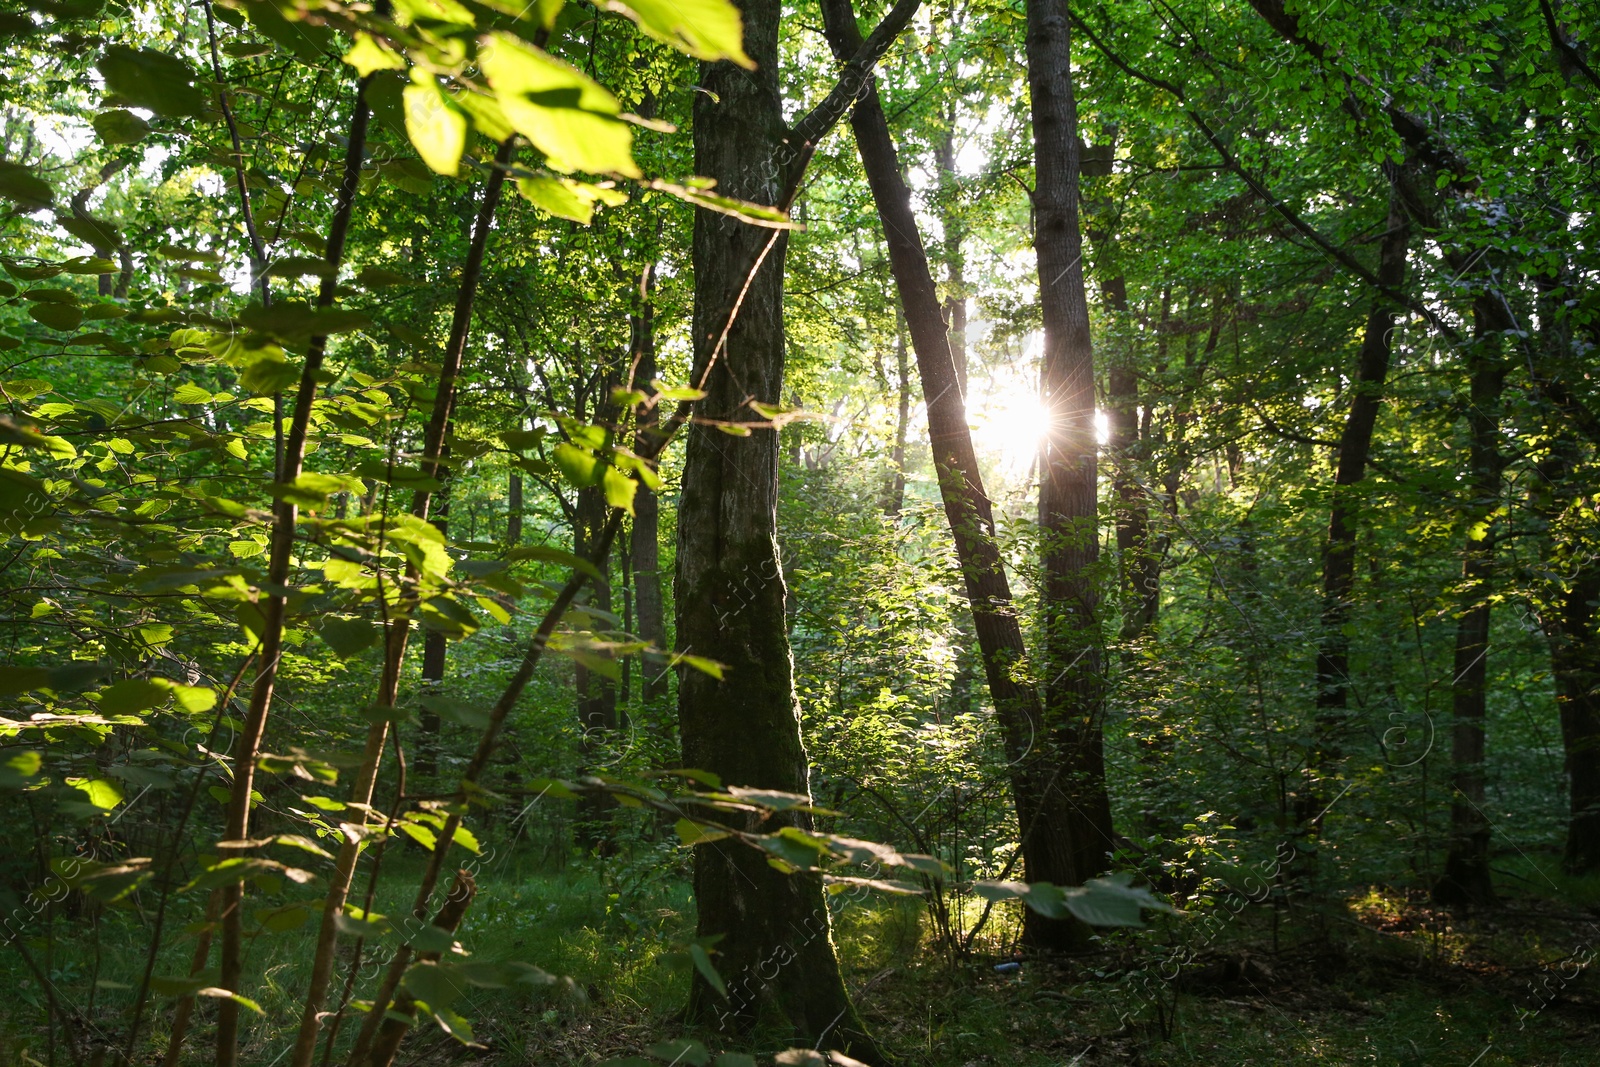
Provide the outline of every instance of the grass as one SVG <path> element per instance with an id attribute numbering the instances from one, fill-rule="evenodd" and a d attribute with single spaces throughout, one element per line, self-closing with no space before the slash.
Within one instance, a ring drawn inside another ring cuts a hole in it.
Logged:
<path id="1" fill-rule="evenodd" d="M 1369 885 L 1337 901 L 1245 910 L 1230 922 L 1203 927 L 1195 916 L 1167 920 L 1147 931 L 1109 933 L 1095 954 L 1061 966 L 1027 959 L 1016 976 L 994 971 L 1014 941 L 1015 916 L 1005 916 L 981 939 L 973 958 L 952 964 L 931 943 L 921 904 L 884 898 L 840 915 L 836 935 L 846 976 L 870 1025 L 906 1066 L 957 1067 L 1137 1064 L 1143 1067 L 1334 1064 L 1564 1067 L 1600 1063 L 1600 993 L 1583 963 L 1600 951 L 1600 879 L 1566 879 L 1552 855 L 1513 856 L 1500 866 L 1504 907 L 1467 916 L 1432 908 L 1417 890 Z M 488 1050 L 468 1051 L 429 1025 L 413 1036 L 401 1060 L 410 1064 L 577 1065 L 640 1052 L 664 1036 L 695 1036 L 674 1020 L 687 988 L 687 973 L 661 965 L 663 949 L 691 932 L 692 903 L 682 873 L 660 877 L 648 856 L 634 862 L 584 863 L 551 872 L 490 860 L 477 873 L 481 891 L 460 937 L 479 959 L 516 959 L 574 978 L 572 993 L 534 996 L 476 988 L 459 1008 Z M 145 914 L 111 910 L 96 915 L 63 913 L 29 931 L 30 945 L 87 1030 L 115 1034 L 139 973 Z M 266 1018 L 251 1026 L 241 1062 L 273 1067 L 289 1044 L 315 928 L 309 925 L 254 940 L 249 965 Z M 0 958 L 0 975 L 12 994 L 0 1002 L 0 1065 L 47 1063 L 39 990 L 13 951 Z M 403 911 L 418 859 L 404 855 L 387 868 L 376 910 Z M 173 937 L 156 973 L 186 974 L 192 939 Z M 191 1038 L 192 1061 L 203 1063 L 211 1016 L 208 1006 Z M 162 1009 L 141 1063 L 158 1061 L 168 1012 Z M 769 1054 L 784 1047 L 781 1035 L 758 1034 L 744 1049 Z"/>

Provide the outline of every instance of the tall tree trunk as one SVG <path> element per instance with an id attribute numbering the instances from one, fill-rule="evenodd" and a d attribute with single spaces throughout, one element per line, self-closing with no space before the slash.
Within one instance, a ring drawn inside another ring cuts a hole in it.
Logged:
<path id="1" fill-rule="evenodd" d="M 225 817 L 225 841 L 240 842 L 248 840 L 254 776 L 273 701 L 288 607 L 284 593 L 290 581 L 298 511 L 293 499 L 279 499 L 274 508 L 266 587 L 275 591 L 261 600 L 262 629 L 257 671 L 244 723 L 232 754 L 234 779 Z M 323 310 L 332 306 L 338 293 L 334 278 L 343 262 L 344 247 L 357 190 L 370 113 L 366 97 L 367 79 L 363 78 L 356 91 L 341 183 L 325 247 L 325 260 L 333 270 L 320 284 L 316 307 Z M 276 481 L 292 482 L 301 475 L 310 415 L 326 350 L 326 336 L 310 340 L 297 393 L 286 453 L 275 469 Z M 223 886 L 220 987 L 236 995 L 241 992 L 244 958 L 244 881 Z M 237 1064 L 241 1004 L 230 996 L 219 1001 L 215 1049 L 215 1067 L 233 1067 Z M 235 845 L 223 855 L 235 856 Z"/>
<path id="2" fill-rule="evenodd" d="M 991 503 L 984 491 L 936 288 L 875 83 L 869 82 L 858 97 L 850 121 L 884 231 L 890 262 L 917 362 L 928 416 L 930 444 L 945 510 L 957 551 L 991 696 L 1002 724 L 1025 867 L 1029 880 L 1071 884 L 1075 879 L 1071 833 L 1077 819 L 1042 727 L 1044 720 L 1036 692 L 1026 680 L 1025 647 L 996 535 Z M 1085 943 L 1088 929 L 1073 921 L 1048 919 L 1030 910 L 1025 915 L 1025 935 L 1032 945 L 1074 948 Z M 848 0 L 824 0 L 823 11 L 829 41 L 837 57 L 853 53 L 860 38 Z"/>
<path id="3" fill-rule="evenodd" d="M 1382 294 L 1375 296 L 1366 321 L 1349 408 L 1339 441 L 1328 532 L 1323 554 L 1322 607 L 1316 666 L 1316 715 L 1313 748 L 1307 755 L 1307 780 L 1296 799 L 1295 810 L 1301 834 L 1314 842 L 1329 798 L 1324 782 L 1336 777 L 1342 758 L 1350 689 L 1349 628 L 1353 599 L 1360 503 L 1354 487 L 1364 480 L 1376 419 L 1384 402 L 1383 391 L 1391 361 L 1396 309 L 1392 300 Z M 1410 228 L 1401 197 L 1391 184 L 1386 231 L 1380 243 L 1378 277 L 1385 288 L 1396 292 L 1404 283 Z M 1308 859 L 1316 853 L 1310 843 L 1302 852 Z"/>
<path id="4" fill-rule="evenodd" d="M 653 490 L 641 483 L 636 492 L 628 551 L 633 583 L 638 636 L 663 650 L 667 641 L 662 584 L 660 575 L 659 498 Z M 654 283 L 654 265 L 646 267 L 641 278 L 639 307 L 630 317 L 630 326 L 634 388 L 643 389 L 658 376 L 654 321 L 654 306 L 650 298 Z M 661 653 L 646 653 L 641 659 L 641 696 L 647 705 L 663 699 L 668 693 L 668 669 Z M 659 412 L 653 407 L 638 416 L 636 449 L 642 452 L 651 450 L 659 424 Z"/>
<path id="5" fill-rule="evenodd" d="M 1541 362 L 1535 377 L 1536 395 L 1550 408 L 1551 459 L 1542 465 L 1529 493 L 1539 497 L 1551 528 L 1542 574 L 1544 590 L 1538 616 L 1550 650 L 1563 744 L 1570 806 L 1563 863 L 1568 873 L 1582 876 L 1600 870 L 1600 615 L 1600 569 L 1594 565 L 1595 518 L 1587 496 L 1592 490 L 1591 466 L 1580 470 L 1586 456 L 1581 425 L 1585 420 L 1562 381 L 1586 372 L 1584 362 L 1573 362 L 1573 333 L 1564 302 L 1572 287 L 1556 275 L 1539 278 Z M 1588 344 L 1600 341 L 1590 325 Z"/>
<path id="6" fill-rule="evenodd" d="M 705 420 L 763 421 L 748 402 L 780 403 L 785 351 L 783 285 L 787 232 L 761 229 L 704 209 L 695 214 L 692 255 L 696 291 L 692 321 L 693 381 L 705 392 L 687 436 L 679 511 L 675 598 L 678 648 L 725 664 L 723 679 L 689 668 L 679 677 L 678 704 L 684 766 L 715 772 L 724 783 L 809 795 L 808 758 L 803 744 L 786 626 L 785 587 L 776 538 L 779 433 L 769 428 L 734 437 Z M 764 1013 L 808 1044 L 823 1040 L 862 1059 L 881 1059 L 846 993 L 835 954 L 822 881 L 813 873 L 782 874 L 746 845 L 721 841 L 695 849 L 694 886 L 699 937 L 718 937 L 716 964 L 730 991 L 725 1003 L 698 977 L 691 988 L 690 1014 L 747 1027 Z M 758 66 L 752 72 L 724 63 L 704 64 L 694 102 L 695 173 L 714 178 L 720 195 L 785 205 L 800 168 L 783 121 L 777 45 L 783 7 L 777 0 L 743 0 L 745 50 Z M 774 819 L 807 826 L 810 816 L 789 812 Z M 768 975 L 773 959 L 787 960 Z"/>
<path id="7" fill-rule="evenodd" d="M 619 724 L 616 682 L 578 662 L 575 668 L 577 716 L 582 733 L 581 750 L 585 773 L 594 773 L 601 769 L 597 762 L 607 750 Z M 610 510 L 600 485 L 578 489 L 574 530 L 574 553 L 587 559 L 606 525 Z M 609 794 L 594 793 L 581 796 L 577 804 L 577 832 L 579 844 L 609 852 L 611 846 L 610 817 L 617 804 Z M 604 613 L 612 611 L 610 554 L 598 564 L 599 576 L 592 583 L 588 604 Z M 609 382 L 602 382 L 602 391 L 609 391 Z"/>
<path id="8" fill-rule="evenodd" d="M 461 276 L 437 389 L 424 436 L 421 473 L 447 483 L 449 470 L 440 462 L 448 453 L 447 440 L 473 316 L 473 308 L 492 224 L 510 164 L 516 158 L 516 136 L 502 141 L 485 187 Z M 323 1008 L 334 961 L 338 928 L 365 838 L 347 836 L 342 840 L 328 884 L 299 1028 L 289 1067 L 310 1067 L 324 1013 Z M 412 604 L 400 616 L 390 618 L 385 626 L 383 667 L 374 704 L 379 708 L 395 708 L 410 635 Z M 388 715 L 380 715 L 367 731 L 361 764 L 353 778 L 349 798 L 352 810 L 363 811 L 370 807 L 388 734 Z M 411 515 L 426 522 L 434 495 L 430 489 L 420 488 L 413 493 Z M 364 510 L 369 515 L 375 502 L 377 485 L 373 483 Z M 406 565 L 406 582 L 415 582 L 418 573 L 414 565 Z"/>
<path id="9" fill-rule="evenodd" d="M 1596 602 L 1600 602 L 1600 573 L 1590 564 L 1576 567 L 1576 575 L 1559 591 L 1548 608 L 1545 630 L 1549 642 L 1564 749 L 1570 810 L 1563 863 L 1569 874 L 1584 875 L 1600 870 L 1600 630 L 1597 626 Z"/>
<path id="10" fill-rule="evenodd" d="M 507 547 L 513 549 L 520 546 L 523 538 L 524 518 L 524 485 L 522 475 L 513 468 L 508 477 L 508 510 L 506 539 Z"/>
<path id="11" fill-rule="evenodd" d="M 896 362 L 897 414 L 894 444 L 891 455 L 891 469 L 886 478 L 883 503 L 885 514 L 891 518 L 897 517 L 903 508 L 906 485 L 905 465 L 910 409 L 910 379 L 905 322 L 902 308 L 897 304 L 895 309 L 896 321 Z M 964 395 L 964 381 L 961 386 Z"/>
<path id="12" fill-rule="evenodd" d="M 964 401 L 968 390 L 967 328 L 968 322 L 963 243 L 964 228 L 959 209 L 958 175 L 955 160 L 955 133 L 956 109 L 953 101 L 946 109 L 944 135 L 934 148 L 940 186 L 940 220 L 943 237 L 947 290 L 944 312 L 958 387 Z"/>
<path id="13" fill-rule="evenodd" d="M 423 637 L 423 655 L 421 667 L 421 688 L 424 696 L 439 693 L 445 674 L 448 644 L 443 632 L 426 628 Z M 437 774 L 442 724 L 439 715 L 424 709 L 419 713 L 416 763 L 419 774 Z M 447 483 L 435 496 L 440 501 L 436 516 L 430 520 L 442 536 L 448 537 L 449 496 Z"/>
<path id="14" fill-rule="evenodd" d="M 1494 569 L 1493 515 L 1499 503 L 1502 465 L 1497 445 L 1499 407 L 1506 372 L 1499 350 L 1502 316 L 1495 314 L 1496 298 L 1481 293 L 1475 301 L 1476 339 L 1469 352 L 1470 380 L 1467 419 L 1470 435 L 1469 458 L 1471 497 L 1465 514 L 1470 526 L 1464 550 L 1460 613 L 1458 617 L 1452 684 L 1452 800 L 1450 840 L 1443 877 L 1433 886 L 1432 899 L 1441 904 L 1489 905 L 1497 901 L 1489 865 L 1490 826 L 1483 808 L 1487 674 L 1491 615 L 1489 583 Z"/>
<path id="15" fill-rule="evenodd" d="M 1070 66 L 1070 33 L 1066 0 L 1027 0 L 1027 50 L 1036 172 L 1033 203 L 1043 329 L 1042 397 L 1050 418 L 1040 461 L 1039 517 L 1043 571 L 1040 593 L 1047 740 L 1071 814 L 1065 837 L 1071 853 L 1055 858 L 1046 880 L 1078 883 L 1105 870 L 1112 843 L 1112 827 L 1103 756 L 1104 676 L 1098 612 L 1097 454 L 1093 357 L 1082 263 L 1083 247 L 1078 215 L 1080 148 Z"/>

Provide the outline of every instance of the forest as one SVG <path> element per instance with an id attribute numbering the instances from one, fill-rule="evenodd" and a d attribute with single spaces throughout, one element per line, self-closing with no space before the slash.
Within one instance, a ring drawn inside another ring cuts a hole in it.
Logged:
<path id="1" fill-rule="evenodd" d="M 754 1066 L 1600 1065 L 1600 364 L 1600 4 L 1589 0 L 7 0 L 0 25 L 0 775 L 0 1067 Z"/>

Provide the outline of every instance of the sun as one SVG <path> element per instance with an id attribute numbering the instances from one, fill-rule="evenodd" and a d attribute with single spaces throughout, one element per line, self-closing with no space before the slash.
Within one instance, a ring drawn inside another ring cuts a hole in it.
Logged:
<path id="1" fill-rule="evenodd" d="M 1051 416 L 1040 395 L 1035 361 L 1024 359 L 1016 363 L 995 365 L 986 375 L 969 377 L 966 409 L 976 451 L 981 458 L 998 466 L 1000 476 L 1007 481 L 1021 481 L 1030 476 L 1049 428 Z M 1103 446 L 1109 438 L 1109 419 L 1104 411 L 1095 412 L 1096 438 Z"/>

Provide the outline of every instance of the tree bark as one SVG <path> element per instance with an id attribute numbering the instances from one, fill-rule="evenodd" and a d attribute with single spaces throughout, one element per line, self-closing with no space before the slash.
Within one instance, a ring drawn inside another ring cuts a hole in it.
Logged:
<path id="1" fill-rule="evenodd" d="M 448 645 L 445 635 L 439 631 L 430 629 L 424 632 L 421 671 L 421 687 L 424 696 L 439 693 L 445 674 Z M 416 765 L 419 773 L 430 775 L 437 773 L 442 724 L 440 716 L 424 709 L 419 712 Z M 435 495 L 441 501 L 436 516 L 430 520 L 441 534 L 448 537 L 448 517 L 449 511 L 448 486 Z"/>
<path id="2" fill-rule="evenodd" d="M 1393 301 L 1381 293 L 1373 297 L 1358 355 L 1350 405 L 1339 439 L 1329 524 L 1323 555 L 1322 602 L 1316 666 L 1316 705 L 1313 746 L 1307 756 L 1306 781 L 1294 805 L 1300 834 L 1309 840 L 1300 854 L 1310 860 L 1328 798 L 1324 782 L 1337 775 L 1348 727 L 1350 624 L 1356 566 L 1356 544 L 1361 506 L 1353 488 L 1364 480 L 1376 419 L 1384 403 L 1383 391 L 1391 361 L 1396 309 Z M 1380 245 L 1378 272 L 1381 286 L 1392 292 L 1404 284 L 1410 230 L 1402 199 L 1391 181 L 1387 227 Z"/>
<path id="3" fill-rule="evenodd" d="M 1043 571 L 1040 593 L 1046 733 L 1071 815 L 1064 836 L 1068 854 L 1051 857 L 1051 869 L 1030 876 L 1074 885 L 1105 870 L 1113 835 L 1103 756 L 1104 676 L 1098 613 L 1098 516 L 1094 370 L 1082 260 L 1083 247 L 1078 215 L 1080 148 L 1070 66 L 1070 32 L 1066 0 L 1027 0 L 1027 52 L 1037 184 L 1032 196 L 1044 339 L 1041 386 L 1050 421 L 1040 459 L 1039 517 Z"/>
<path id="4" fill-rule="evenodd" d="M 764 422 L 749 402 L 780 403 L 785 351 L 782 285 L 787 232 L 757 228 L 701 208 L 694 220 L 693 382 L 706 393 L 688 430 L 679 511 L 675 598 L 678 648 L 725 664 L 723 679 L 684 668 L 677 692 L 684 765 L 716 773 L 724 783 L 809 795 L 808 761 L 801 734 L 785 615 L 786 592 L 776 538 L 779 434 L 769 427 L 731 436 L 713 422 Z M 835 955 L 822 882 L 814 873 L 782 874 L 749 846 L 720 842 L 696 848 L 694 878 L 698 937 L 716 939 L 717 966 L 730 991 L 725 1003 L 697 976 L 691 990 L 690 1015 L 743 1029 L 765 1015 L 808 1044 L 823 1040 L 861 1059 L 883 1061 L 848 998 Z M 745 50 L 758 66 L 751 72 L 725 62 L 703 65 L 694 107 L 695 173 L 714 178 L 720 195 L 785 206 L 813 143 L 784 126 L 777 46 L 783 6 L 775 0 L 744 0 Z M 791 813 L 785 821 L 804 826 L 810 817 Z"/>
<path id="5" fill-rule="evenodd" d="M 636 491 L 629 545 L 629 560 L 632 571 L 638 636 L 661 650 L 667 647 L 663 592 L 660 571 L 659 496 L 642 483 Z M 639 307 L 630 318 L 634 389 L 644 389 L 658 376 L 653 304 L 650 297 L 654 282 L 654 265 L 646 267 L 642 275 Z M 659 653 L 645 653 L 641 658 L 641 696 L 647 705 L 662 700 L 668 694 L 668 667 L 665 659 Z M 651 449 L 659 427 L 659 412 L 653 407 L 639 414 L 636 429 L 636 450 L 642 453 Z"/>
<path id="6" fill-rule="evenodd" d="M 1495 536 L 1492 521 L 1500 499 L 1502 462 L 1497 445 L 1499 430 L 1498 413 L 1506 372 L 1498 347 L 1504 325 L 1494 297 L 1481 293 L 1475 301 L 1476 337 L 1468 355 L 1470 379 L 1467 419 L 1470 434 L 1469 457 L 1471 495 L 1465 511 L 1470 527 L 1465 546 L 1452 682 L 1452 800 L 1450 842 L 1443 875 L 1431 891 L 1435 903 L 1455 905 L 1491 905 L 1497 900 L 1489 864 L 1490 826 L 1483 808 L 1487 674 L 1491 617 L 1490 584 L 1494 571 Z"/>
<path id="7" fill-rule="evenodd" d="M 603 769 L 595 762 L 606 750 L 619 725 L 616 682 L 578 662 L 575 666 L 575 680 L 577 715 L 582 734 L 580 746 L 585 773 L 595 773 Z M 609 851 L 611 847 L 610 816 L 617 805 L 609 793 L 586 793 L 577 802 L 577 838 L 581 846 Z M 578 489 L 574 530 L 574 554 L 588 558 L 607 521 L 610 511 L 600 485 Z M 599 577 L 593 581 L 589 605 L 603 612 L 612 611 L 610 554 L 598 563 Z M 602 390 L 607 391 L 610 385 L 603 381 Z"/>
<path id="8" fill-rule="evenodd" d="M 262 629 L 257 671 L 245 720 L 233 753 L 234 779 L 225 817 L 225 840 L 238 843 L 248 839 L 254 775 L 274 697 L 287 611 L 287 598 L 281 591 L 261 597 Z M 326 309 L 335 302 L 337 286 L 333 278 L 343 261 L 344 247 L 355 199 L 370 113 L 366 97 L 367 79 L 363 78 L 356 91 L 342 179 L 326 243 L 325 260 L 334 270 L 320 285 L 316 307 Z M 300 381 L 285 456 L 274 472 L 284 483 L 291 483 L 301 475 L 310 417 L 326 348 L 326 336 L 311 338 Z M 224 885 L 221 912 L 220 987 L 239 994 L 243 976 L 244 936 L 244 882 Z M 266 585 L 269 590 L 286 590 L 290 577 L 299 509 L 291 499 L 281 499 L 275 504 Z M 215 1051 L 215 1067 L 236 1067 L 241 1004 L 230 996 L 219 1001 Z"/>
<path id="9" fill-rule="evenodd" d="M 884 512 L 890 518 L 896 518 L 903 509 L 906 485 L 905 463 L 911 399 L 910 388 L 909 360 L 903 309 L 896 304 L 896 366 L 897 412 L 894 444 L 891 454 L 891 469 L 887 475 L 884 490 Z M 959 385 L 964 396 L 965 385 L 962 381 Z"/>
<path id="10" fill-rule="evenodd" d="M 941 189 L 940 218 L 943 239 L 947 289 L 944 312 L 958 387 L 964 401 L 968 390 L 967 326 L 968 322 L 963 244 L 964 230 L 957 201 L 959 179 L 955 162 L 955 107 L 953 103 L 946 110 L 944 135 L 935 147 L 935 157 Z"/>

